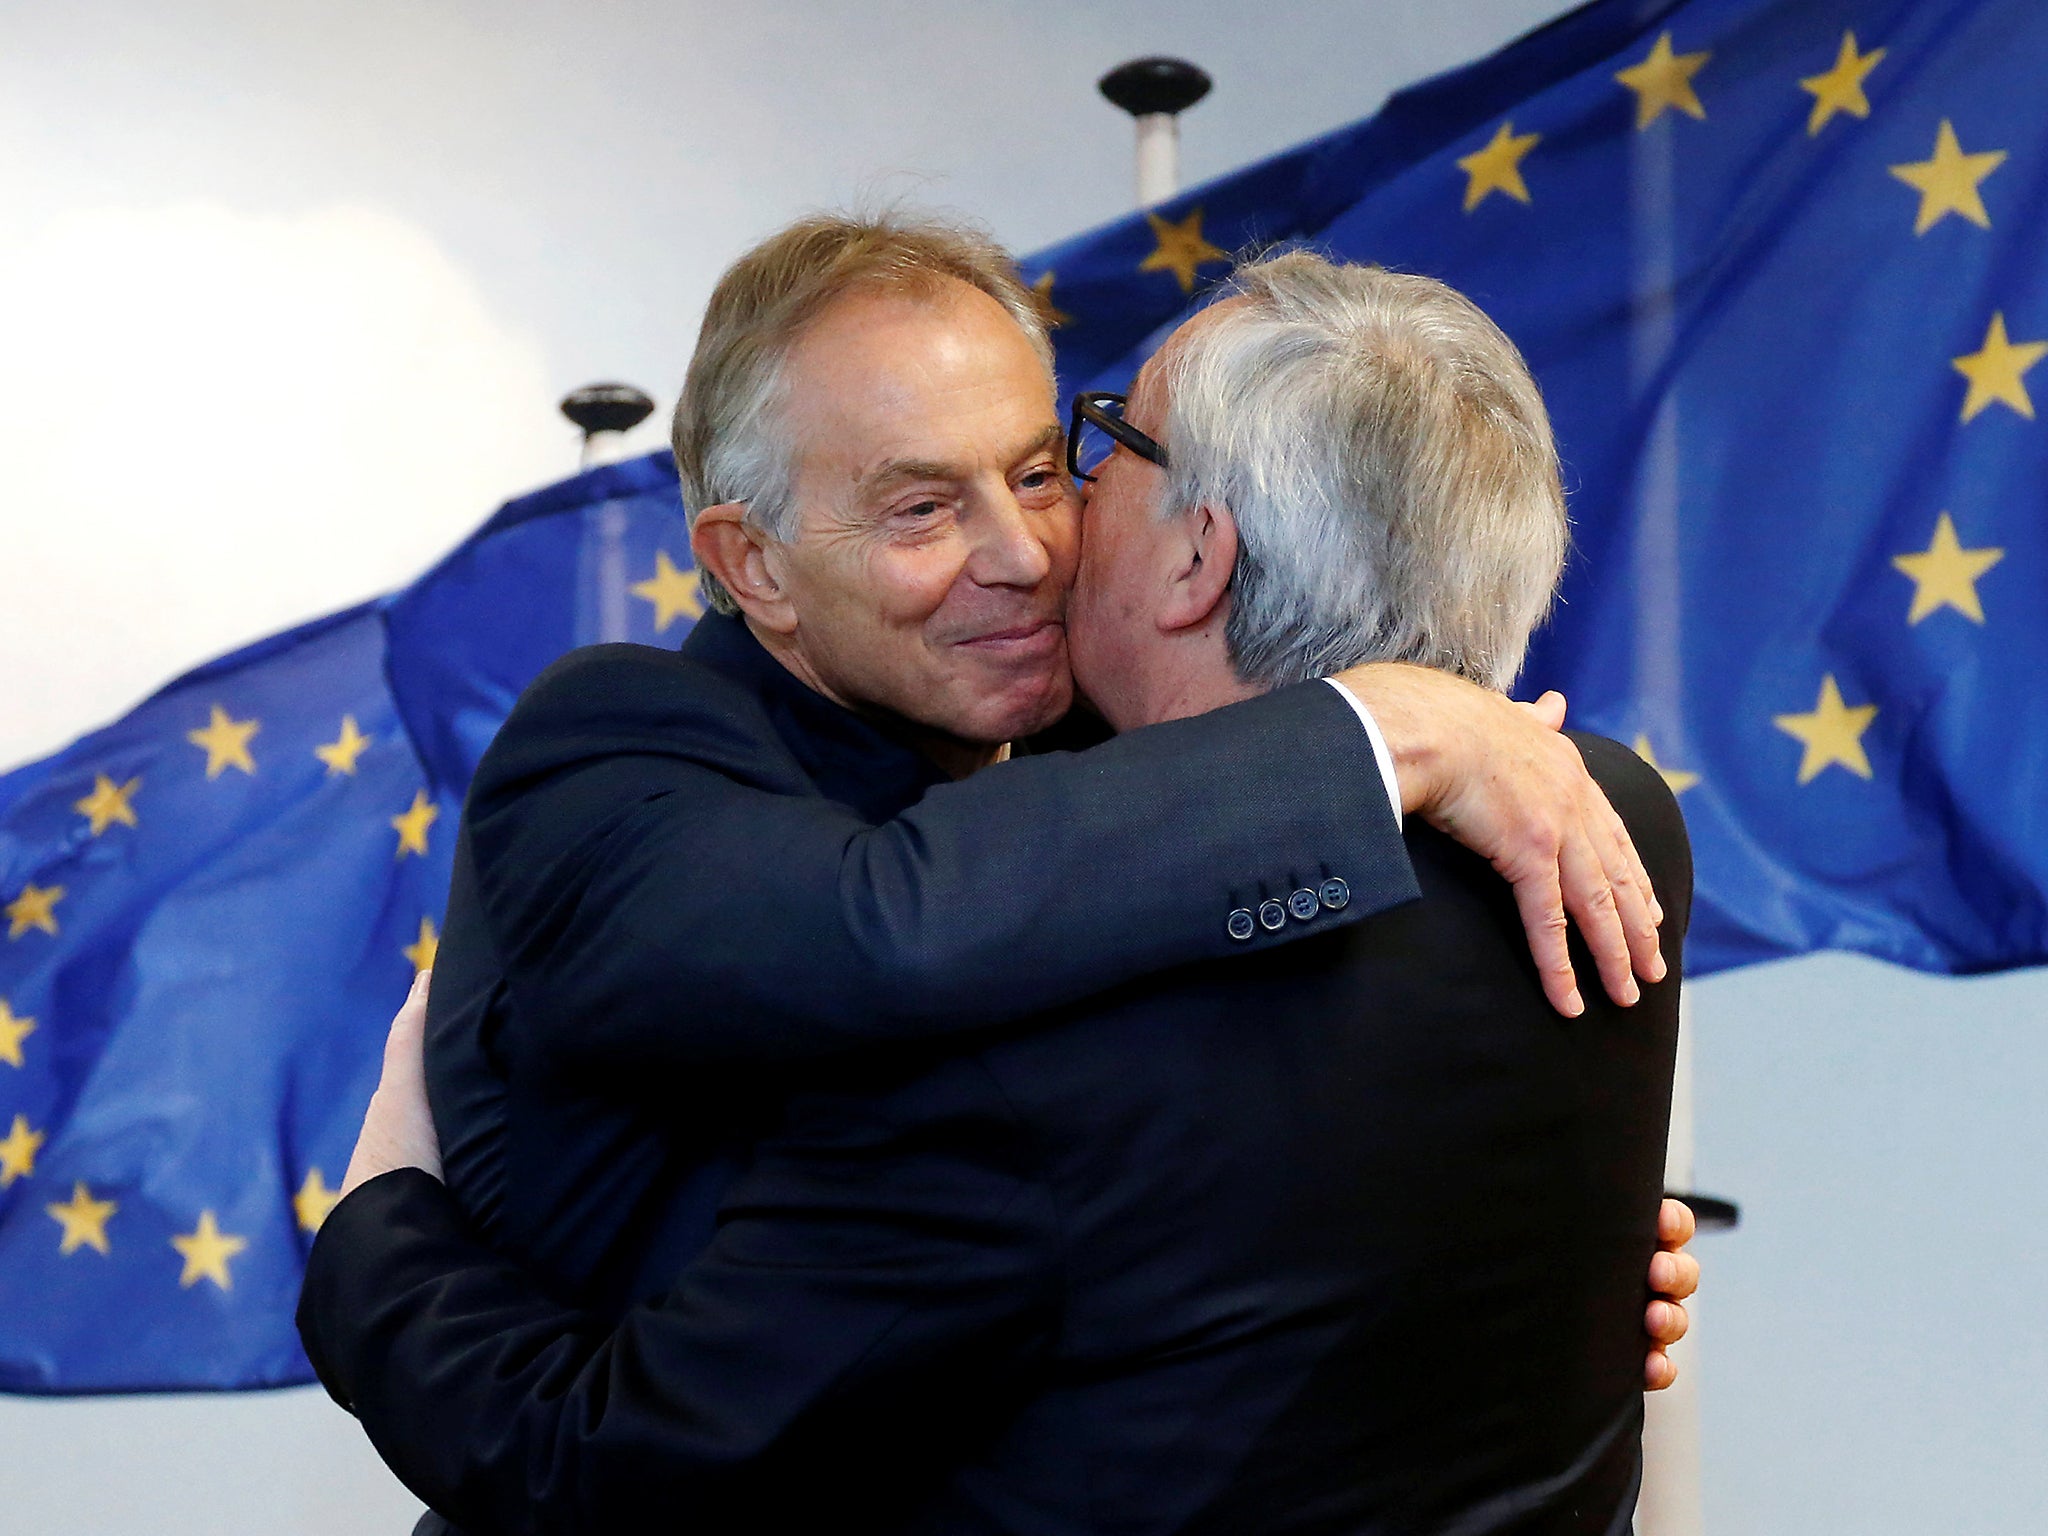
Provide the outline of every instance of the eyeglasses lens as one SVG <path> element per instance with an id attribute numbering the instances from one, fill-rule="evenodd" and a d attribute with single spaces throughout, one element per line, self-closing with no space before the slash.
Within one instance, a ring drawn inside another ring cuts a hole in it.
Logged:
<path id="1" fill-rule="evenodd" d="M 1094 423 L 1084 419 L 1080 424 L 1076 461 L 1083 474 L 1094 475 L 1116 446 L 1114 439 Z"/>

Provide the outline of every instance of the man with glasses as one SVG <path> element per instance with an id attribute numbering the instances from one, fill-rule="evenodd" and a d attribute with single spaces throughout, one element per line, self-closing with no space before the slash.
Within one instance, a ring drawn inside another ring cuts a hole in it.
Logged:
<path id="1" fill-rule="evenodd" d="M 426 1054 L 450 1183 L 481 1233 L 588 1311 L 544 1303 L 521 1269 L 472 1248 L 432 1180 L 379 1178 L 338 1207 L 316 1248 L 303 1313 L 312 1358 L 416 1492 L 481 1529 L 587 1528 L 626 1521 L 653 1488 L 679 1499 L 678 1519 L 760 1523 L 857 1499 L 839 1523 L 891 1523 L 942 1483 L 1033 1402 L 1058 1354 L 1059 1185 L 966 1032 L 1019 1022 L 1058 1059 L 1037 1080 L 1086 1120 L 1090 1078 L 1124 1078 L 1135 1042 L 1093 1022 L 1139 997 L 1173 997 L 1166 968 L 1206 962 L 1211 1009 L 1231 975 L 1255 985 L 1296 940 L 1344 934 L 1413 890 L 1367 726 L 1316 678 L 1332 672 L 1378 716 L 1405 808 L 1446 820 L 1510 875 L 1557 1001 L 1578 1015 L 1557 907 L 1559 870 L 1619 1002 L 1664 973 L 1655 948 L 1656 899 L 1572 748 L 1490 691 L 1415 667 L 1333 667 L 1075 756 L 1033 757 L 966 779 L 1067 707 L 1066 593 L 1078 553 L 1042 338 L 1025 293 L 986 248 L 941 232 L 814 220 L 744 259 L 714 298 L 678 417 L 677 442 L 700 570 L 718 607 L 675 657 L 611 647 L 571 659 L 534 687 L 483 764 L 466 815 Z M 1227 1142 L 1120 1145 L 1105 1122 L 1111 1166 L 1197 1171 Z M 1139 1041 L 1146 1060 L 1201 1065 L 1216 1048 L 1200 1024 L 1193 1042 Z M 606 1334 L 591 1325 L 675 1279 L 681 1288 Z M 1099 399 L 1082 410 L 1129 447 L 1148 441 Z M 1200 1271 L 1166 1244 L 1153 1285 Z M 352 1188 L 379 1167 L 370 1133 Z M 1620 1063 L 1663 1040 L 1653 1024 Z"/>

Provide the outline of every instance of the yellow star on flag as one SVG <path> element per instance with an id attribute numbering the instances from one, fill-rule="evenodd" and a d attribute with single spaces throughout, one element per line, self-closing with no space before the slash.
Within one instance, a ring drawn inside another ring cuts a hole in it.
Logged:
<path id="1" fill-rule="evenodd" d="M 68 1256 L 83 1246 L 90 1246 L 103 1256 L 111 1253 L 105 1225 L 118 1209 L 117 1203 L 110 1200 L 94 1200 L 84 1182 L 74 1183 L 73 1198 L 68 1202 L 53 1202 L 45 1206 L 46 1212 L 64 1227 L 60 1242 L 60 1256 Z"/>
<path id="2" fill-rule="evenodd" d="M 208 758 L 206 776 L 212 781 L 230 765 L 253 776 L 255 765 L 249 751 L 249 741 L 261 729 L 258 720 L 234 721 L 220 705 L 212 705 L 209 723 L 206 727 L 187 732 L 187 740 L 205 750 Z"/>
<path id="3" fill-rule="evenodd" d="M 1059 309 L 1053 301 L 1055 273 L 1049 269 L 1032 284 L 1032 290 L 1037 297 L 1048 327 L 1057 328 L 1071 322 L 1072 316 Z"/>
<path id="4" fill-rule="evenodd" d="M 1942 607 L 1951 607 L 1980 626 L 1985 618 L 1974 583 L 2005 557 L 2003 548 L 1964 549 L 1960 544 L 1952 518 L 1946 510 L 1939 515 L 1932 541 L 1927 551 L 1893 557 L 1892 565 L 1914 581 L 1916 589 L 1907 619 L 1914 626 Z"/>
<path id="5" fill-rule="evenodd" d="M 0 1189 L 5 1189 L 18 1179 L 33 1175 L 36 1155 L 46 1140 L 46 1134 L 32 1130 L 25 1116 L 16 1114 L 9 1135 L 0 1141 Z"/>
<path id="6" fill-rule="evenodd" d="M 2003 403 L 2030 421 L 2035 413 L 2023 378 L 2048 352 L 2048 341 L 2014 343 L 2009 340 L 2002 312 L 1995 312 L 1980 351 L 1952 359 L 1952 366 L 1970 382 L 1960 417 L 1965 424 L 1994 402 Z"/>
<path id="7" fill-rule="evenodd" d="M 1519 168 L 1521 160 L 1540 140 L 1540 134 L 1513 135 L 1511 121 L 1503 121 L 1486 147 L 1457 160 L 1456 164 L 1468 177 L 1463 206 L 1468 215 L 1489 193 L 1498 191 L 1524 204 L 1530 203 L 1531 198 Z"/>
<path id="8" fill-rule="evenodd" d="M 1828 72 L 1800 79 L 1800 87 L 1816 97 L 1808 122 L 1808 136 L 1816 136 L 1835 114 L 1844 113 L 1862 119 L 1868 119 L 1870 106 L 1862 84 L 1885 56 L 1886 50 L 1881 48 L 1859 55 L 1853 31 L 1845 31 L 1836 62 Z"/>
<path id="9" fill-rule="evenodd" d="M 26 1065 L 21 1043 L 37 1028 L 33 1017 L 14 1015 L 6 999 L 0 999 L 0 1060 L 18 1069 Z"/>
<path id="10" fill-rule="evenodd" d="M 1879 711 L 1875 705 L 1846 706 L 1832 673 L 1824 676 L 1815 710 L 1808 713 L 1775 715 L 1775 726 L 1802 742 L 1804 749 L 1797 782 L 1804 786 L 1830 765 L 1838 764 L 1864 779 L 1872 778 L 1872 770 L 1861 743 L 1861 737 Z"/>
<path id="11" fill-rule="evenodd" d="M 98 838 L 116 821 L 131 828 L 139 825 L 130 800 L 142 782 L 137 777 L 118 787 L 106 774 L 97 774 L 93 792 L 74 803 L 74 810 L 88 818 L 91 836 Z"/>
<path id="12" fill-rule="evenodd" d="M 1670 32 L 1661 34 L 1649 55 L 1640 63 L 1617 72 L 1614 78 L 1636 94 L 1635 128 L 1640 131 L 1651 125 L 1668 109 L 1678 109 L 1701 121 L 1708 116 L 1692 85 L 1692 78 L 1711 58 L 1710 50 L 1680 55 L 1673 52 Z"/>
<path id="13" fill-rule="evenodd" d="M 315 1167 L 309 1171 L 299 1190 L 292 1201 L 297 1220 L 301 1228 L 308 1233 L 316 1233 L 328 1215 L 341 1198 L 339 1193 L 326 1187 L 320 1168 Z"/>
<path id="14" fill-rule="evenodd" d="M 1987 230 L 1992 226 L 1979 189 L 1981 184 L 2007 157 L 2005 150 L 1964 154 L 1949 119 L 1939 124 L 1934 152 L 1928 161 L 1892 165 L 1889 174 L 1921 193 L 1914 233 L 1921 236 L 1951 212 Z"/>
<path id="15" fill-rule="evenodd" d="M 1175 276 L 1184 293 L 1192 293 L 1199 266 L 1210 261 L 1229 261 L 1228 253 L 1209 242 L 1202 233 L 1203 209 L 1198 205 L 1178 224 L 1148 210 L 1146 216 L 1157 243 L 1156 248 L 1139 265 L 1138 272 L 1169 271 Z"/>
<path id="16" fill-rule="evenodd" d="M 1660 774 L 1667 786 L 1675 796 L 1696 785 L 1700 780 L 1700 774 L 1667 767 L 1659 762 L 1654 754 L 1648 736 L 1640 733 L 1635 740 L 1633 749 L 1640 758 Z"/>
<path id="17" fill-rule="evenodd" d="M 317 746 L 313 749 L 315 756 L 326 765 L 328 776 L 356 774 L 358 758 L 375 739 L 362 733 L 352 715 L 343 715 L 339 736 L 335 741 Z"/>
<path id="18" fill-rule="evenodd" d="M 17 940 L 32 927 L 52 936 L 59 935 L 59 925 L 54 915 L 54 907 L 66 896 L 66 888 L 60 886 L 42 887 L 29 883 L 15 900 L 6 905 L 4 912 L 9 921 L 9 941 Z"/>
<path id="19" fill-rule="evenodd" d="M 402 952 L 412 963 L 416 971 L 431 969 L 435 962 L 438 946 L 438 936 L 432 920 L 422 916 L 418 938 L 414 944 L 403 947 Z"/>
<path id="20" fill-rule="evenodd" d="M 408 852 L 425 857 L 428 853 L 428 829 L 439 816 L 439 808 L 421 790 L 416 792 L 411 807 L 405 812 L 390 819 L 390 824 L 399 835 L 395 858 L 402 859 Z"/>
<path id="21" fill-rule="evenodd" d="M 174 1236 L 170 1240 L 171 1244 L 185 1259 L 179 1283 L 182 1288 L 188 1288 L 203 1278 L 211 1280 L 223 1291 L 232 1289 L 228 1262 L 250 1246 L 245 1238 L 220 1232 L 214 1211 L 205 1208 L 201 1214 L 195 1232 Z"/>
<path id="22" fill-rule="evenodd" d="M 655 625 L 657 634 L 663 633 L 676 618 L 686 616 L 693 620 L 701 617 L 704 612 L 698 572 L 678 570 L 665 551 L 657 551 L 655 576 L 630 587 L 631 594 L 652 602 L 655 608 Z"/>

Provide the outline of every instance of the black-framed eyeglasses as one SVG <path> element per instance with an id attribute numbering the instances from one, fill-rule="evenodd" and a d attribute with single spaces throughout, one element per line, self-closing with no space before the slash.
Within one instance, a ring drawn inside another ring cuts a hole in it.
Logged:
<path id="1" fill-rule="evenodd" d="M 1127 396 L 1108 392 L 1083 392 L 1074 396 L 1068 439 L 1068 466 L 1072 475 L 1079 481 L 1094 481 L 1094 471 L 1118 443 L 1163 469 L 1169 464 L 1165 446 L 1124 420 Z"/>

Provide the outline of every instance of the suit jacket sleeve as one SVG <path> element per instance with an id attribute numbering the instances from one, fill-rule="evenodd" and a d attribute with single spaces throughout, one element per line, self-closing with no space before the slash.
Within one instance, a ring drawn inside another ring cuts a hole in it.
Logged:
<path id="1" fill-rule="evenodd" d="M 1056 1328 L 1054 1220 L 1047 1193 L 1023 1166 L 1021 1139 L 999 1113 L 983 1113 L 993 1088 L 974 1087 L 979 1104 L 898 1120 L 899 1104 L 836 1103 L 802 1134 L 771 1141 L 729 1198 L 717 1240 L 667 1297 L 631 1308 L 614 1327 L 550 1301 L 522 1271 L 472 1238 L 452 1196 L 428 1174 L 406 1169 L 366 1183 L 332 1211 L 312 1249 L 298 1318 L 309 1356 L 332 1394 L 357 1414 L 381 1455 L 413 1492 L 459 1525 L 506 1535 L 643 1528 L 652 1509 L 688 1531 L 832 1529 L 847 1508 L 878 1515 L 918 1494 L 1011 1410 Z M 932 1134 L 945 1137 L 946 1155 L 930 1154 Z M 941 1073 L 981 1072 L 968 1060 Z"/>
<path id="2" fill-rule="evenodd" d="M 617 654 L 558 666 L 521 704 L 513 748 L 486 761 L 466 812 L 465 849 L 506 982 L 541 1059 L 563 1066 L 666 1068 L 826 1056 L 877 1040 L 907 1040 L 1011 1022 L 1178 964 L 1258 949 L 1347 923 L 1413 897 L 1417 890 L 1366 734 L 1336 690 L 1318 684 L 1291 688 L 1197 718 L 1141 730 L 1085 752 L 1022 759 L 935 789 L 898 819 L 873 827 L 840 805 L 756 782 L 725 720 L 684 720 L 653 688 L 607 705 L 603 733 L 590 731 L 589 667 L 630 661 Z M 1348 886 L 1348 903 L 1237 942 L 1225 931 L 1229 913 L 1336 877 Z"/>

